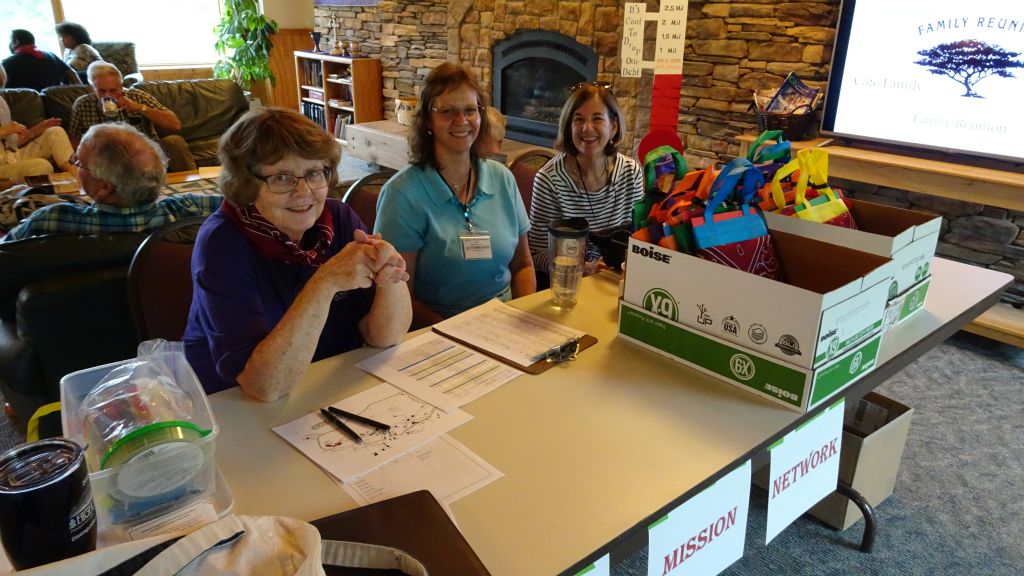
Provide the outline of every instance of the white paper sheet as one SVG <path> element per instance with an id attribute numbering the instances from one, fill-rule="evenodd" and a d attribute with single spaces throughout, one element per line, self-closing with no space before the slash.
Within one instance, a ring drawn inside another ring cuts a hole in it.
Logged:
<path id="1" fill-rule="evenodd" d="M 505 364 L 434 333 L 425 333 L 360 362 L 356 366 L 445 411 L 456 409 L 491 391 L 523 373 Z"/>
<path id="2" fill-rule="evenodd" d="M 770 480 L 768 488 L 769 494 L 765 543 L 767 544 L 797 518 L 826 496 L 836 490 L 838 477 L 845 401 L 840 400 L 814 418 L 788 434 L 778 443 L 770 447 Z"/>
<path id="3" fill-rule="evenodd" d="M 424 489 L 429 490 L 439 502 L 446 506 L 500 478 L 504 475 L 460 443 L 447 435 L 442 435 L 363 475 L 351 479 L 341 486 L 358 504 L 365 505 Z"/>
<path id="4" fill-rule="evenodd" d="M 365 473 L 413 448 L 471 420 L 472 416 L 458 409 L 447 413 L 388 384 L 382 384 L 334 404 L 338 408 L 390 425 L 388 432 L 345 418 L 346 423 L 363 438 L 364 444 L 357 444 L 349 437 L 338 431 L 316 411 L 272 430 L 336 478 L 346 480 Z"/>
<path id="5" fill-rule="evenodd" d="M 566 343 L 572 339 L 583 337 L 585 333 L 559 324 L 524 311 L 514 308 L 495 299 L 437 324 L 436 329 L 443 334 L 450 336 L 522 366 L 528 366 L 541 359 L 551 350 Z"/>

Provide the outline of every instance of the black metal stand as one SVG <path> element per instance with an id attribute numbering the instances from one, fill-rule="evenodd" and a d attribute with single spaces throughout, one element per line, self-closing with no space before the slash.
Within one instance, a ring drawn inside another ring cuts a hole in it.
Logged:
<path id="1" fill-rule="evenodd" d="M 859 509 L 864 517 L 865 523 L 860 549 L 865 553 L 871 553 L 873 548 L 875 538 L 876 526 L 876 521 L 873 509 L 866 499 L 856 490 L 851 486 L 839 480 L 837 487 L 837 492 L 852 501 Z"/>

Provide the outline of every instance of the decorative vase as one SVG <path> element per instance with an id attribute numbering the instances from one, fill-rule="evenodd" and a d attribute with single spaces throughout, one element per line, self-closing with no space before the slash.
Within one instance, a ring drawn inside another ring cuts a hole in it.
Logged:
<path id="1" fill-rule="evenodd" d="M 309 34 L 313 42 L 313 52 L 317 53 L 322 52 L 319 45 L 321 38 L 322 33 L 318 31 L 314 31 Z"/>
<path id="2" fill-rule="evenodd" d="M 395 106 L 397 121 L 400 125 L 407 126 L 411 126 L 418 99 L 415 97 L 400 97 L 395 99 Z"/>

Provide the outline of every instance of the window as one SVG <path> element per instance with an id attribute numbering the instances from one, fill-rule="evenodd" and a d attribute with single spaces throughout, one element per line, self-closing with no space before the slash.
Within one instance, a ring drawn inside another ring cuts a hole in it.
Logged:
<path id="1" fill-rule="evenodd" d="M 52 0 L 4 0 L 4 4 L 15 4 L 14 13 L 5 14 L 5 21 L 16 22 L 33 32 L 41 49 L 61 54 L 61 47 L 54 31 L 53 5 L 62 6 L 64 20 L 81 24 L 88 30 L 93 41 L 128 41 L 136 44 L 136 58 L 140 67 L 175 65 L 210 65 L 218 60 L 214 49 L 214 29 L 220 18 L 219 0 Z"/>
<path id="2" fill-rule="evenodd" d="M 54 29 L 55 25 L 53 15 L 51 0 L 4 0 L 3 7 L 0 11 L 4 16 L 4 25 L 0 33 L 3 39 L 0 54 L 0 59 L 7 57 L 11 30 L 17 28 L 29 30 L 35 36 L 36 44 L 39 49 L 61 55 L 59 41 Z"/>
<path id="3" fill-rule="evenodd" d="M 213 64 L 216 60 L 213 29 L 219 21 L 219 3 L 215 0 L 61 0 L 66 20 L 79 23 L 86 27 L 94 41 L 130 41 L 135 43 L 137 60 L 140 66 L 151 66 L 181 64 Z"/>

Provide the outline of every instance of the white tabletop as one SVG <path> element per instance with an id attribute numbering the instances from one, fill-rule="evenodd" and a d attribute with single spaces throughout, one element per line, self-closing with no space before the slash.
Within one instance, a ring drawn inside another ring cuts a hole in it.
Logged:
<path id="1" fill-rule="evenodd" d="M 463 408 L 475 418 L 450 434 L 504 473 L 505 477 L 456 502 L 451 508 L 468 541 L 494 576 L 558 574 L 638 524 L 794 425 L 800 415 L 616 338 L 618 275 L 604 273 L 585 279 L 579 305 L 567 313 L 551 307 L 549 291 L 514 301 L 513 305 L 593 334 L 600 342 L 579 355 L 578 360 L 557 366 L 540 376 L 523 376 Z M 352 365 L 377 351 L 364 348 L 313 364 L 297 390 L 279 402 L 264 404 L 247 399 L 237 388 L 213 395 L 210 400 L 220 426 L 216 460 L 235 497 L 235 513 L 286 515 L 311 520 L 356 507 L 335 482 L 270 429 L 379 383 Z M 925 308 L 885 337 L 878 371 L 903 364 L 923 352 L 920 340 L 933 345 L 981 311 L 979 303 L 988 301 L 1011 280 L 1008 275 L 935 258 L 932 284 Z"/>

